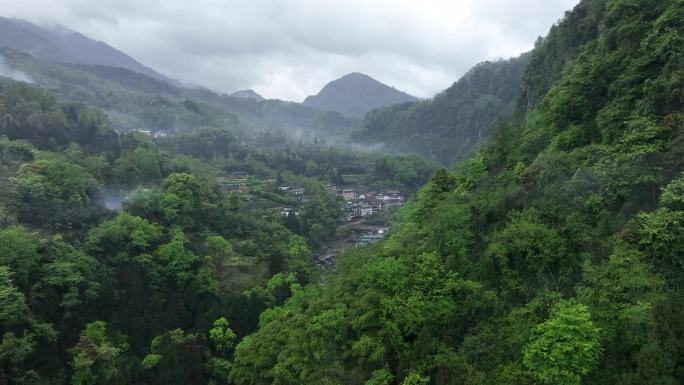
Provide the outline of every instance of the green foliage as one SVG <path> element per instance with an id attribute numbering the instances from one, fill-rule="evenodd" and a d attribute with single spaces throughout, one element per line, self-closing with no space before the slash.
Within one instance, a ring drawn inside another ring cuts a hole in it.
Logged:
<path id="1" fill-rule="evenodd" d="M 31 275 L 37 272 L 41 261 L 38 252 L 38 246 L 36 236 L 19 227 L 11 227 L 0 231 L 0 264 L 13 270 L 14 279 L 19 285 L 25 289 L 29 288 L 31 283 L 36 277 Z"/>
<path id="2" fill-rule="evenodd" d="M 142 368 L 147 369 L 151 369 L 155 367 L 159 362 L 161 360 L 161 356 L 157 354 L 149 354 L 144 357 L 144 358 L 141 363 Z"/>
<path id="3" fill-rule="evenodd" d="M 491 280 L 496 286 L 496 282 L 510 290 L 512 296 L 521 299 L 529 298 L 532 293 L 542 287 L 559 290 L 559 281 L 562 285 L 564 280 L 571 279 L 572 269 L 577 267 L 577 261 L 573 261 L 567 254 L 566 247 L 560 235 L 543 223 L 536 210 L 532 209 L 517 213 L 513 213 L 509 224 L 502 230 L 494 235 L 484 255 L 491 260 L 491 266 L 485 265 L 484 279 Z"/>
<path id="4" fill-rule="evenodd" d="M 410 374 L 406 377 L 402 383 L 402 385 L 426 385 L 430 383 L 430 379 L 415 372 L 410 372 Z"/>
<path id="5" fill-rule="evenodd" d="M 128 258 L 149 250 L 159 239 L 161 235 L 161 230 L 159 226 L 143 219 L 124 212 L 113 219 L 104 222 L 90 232 L 87 241 L 88 248 L 94 252 L 110 258 Z"/>
<path id="6" fill-rule="evenodd" d="M 72 355 L 71 365 L 73 368 L 72 384 L 77 385 L 106 384 L 113 384 L 117 382 L 117 377 L 121 377 L 120 358 L 120 354 L 127 349 L 125 345 L 121 346 L 117 346 L 110 341 L 107 335 L 107 324 L 101 320 L 87 324 L 81 335 L 79 341 L 71 351 Z"/>
<path id="7" fill-rule="evenodd" d="M 440 170 L 419 192 L 415 201 L 405 207 L 386 242 L 338 256 L 336 272 L 263 313 L 258 331 L 238 343 L 232 370 L 236 384 L 309 383 L 328 381 L 336 383 L 555 384 L 674 384 L 682 382 L 682 291 L 682 190 L 681 67 L 682 9 L 680 1 L 584 0 L 538 41 L 522 77 L 521 92 L 509 123 L 498 125 L 491 141 L 475 156 L 450 170 Z M 440 95 L 434 101 L 388 108 L 368 113 L 362 134 L 387 139 L 386 127 L 393 127 L 390 145 L 419 141 L 408 132 L 424 132 L 436 126 L 428 115 L 409 122 L 421 110 L 448 98 Z M 442 143 L 424 147 L 435 153 L 447 136 L 435 135 Z M 446 156 L 462 156 L 459 148 L 449 147 Z M 376 164 L 378 173 L 390 167 L 382 160 Z"/>
<path id="8" fill-rule="evenodd" d="M 587 374 L 597 365 L 601 352 L 599 337 L 599 330 L 592 323 L 588 309 L 583 305 L 570 302 L 560 302 L 552 308 L 550 318 L 536 327 L 530 342 L 525 348 L 523 361 L 533 377 L 544 384 L 575 385 L 581 384 L 581 377 Z"/>
<path id="9" fill-rule="evenodd" d="M 193 334 L 185 334 L 181 329 L 175 329 L 154 338 L 151 344 L 151 353 L 145 357 L 143 367 L 154 374 L 150 383 L 155 384 L 170 384 L 205 383 L 204 373 L 201 361 L 201 352 L 197 336 Z"/>
<path id="10" fill-rule="evenodd" d="M 684 263 L 680 257 L 684 251 L 684 211 L 671 211 L 665 208 L 660 208 L 650 214 L 642 213 L 637 218 L 641 226 L 638 232 L 640 239 L 640 244 L 642 248 L 651 259 L 653 264 L 665 270 L 674 269 L 678 273 L 684 269 Z"/>
<path id="11" fill-rule="evenodd" d="M 139 147 L 123 154 L 116 160 L 114 169 L 115 177 L 119 180 L 121 184 L 128 185 L 132 185 L 152 183 L 158 181 L 161 177 L 160 161 L 160 156 L 158 152 L 155 148 L 149 148 Z"/>
<path id="12" fill-rule="evenodd" d="M 167 138 L 112 133 L 103 112 L 84 105 L 65 104 L 37 87 L 0 80 L 0 189 L 0 383 L 15 384 L 344 384 L 577 384 L 674 385 L 684 382 L 684 266 L 681 261 L 684 241 L 682 94 L 682 1 L 584 0 L 539 40 L 529 58 L 481 65 L 434 100 L 371 112 L 362 125 L 362 138 L 389 137 L 383 127 L 393 127 L 388 149 L 400 149 L 427 142 L 432 156 L 449 161 L 491 139 L 474 157 L 443 171 L 415 156 L 357 152 L 319 142 L 291 144 L 276 130 L 246 138 L 231 129 L 236 122 L 230 112 L 240 110 L 254 129 L 267 122 L 311 131 L 325 124 L 330 132 L 349 127 L 350 122 L 335 113 L 318 113 L 294 104 L 235 100 L 200 90 L 186 90 L 113 69 L 46 65 L 6 49 L 13 63 L 24 63 L 40 84 L 54 80 L 60 99 L 89 101 L 105 107 L 116 124 L 169 129 Z M 313 262 L 338 236 L 341 200 L 323 191 L 328 182 L 412 191 L 428 182 L 397 215 L 387 239 L 379 244 L 350 248 L 336 256 L 334 269 L 319 270 Z M 299 216 L 280 217 L 281 206 L 298 206 L 299 199 L 275 192 L 282 185 L 304 185 L 307 195 Z M 99 206 L 111 189 L 125 201 L 119 213 Z M 227 194 L 237 179 L 252 192 Z M 493 130 L 496 115 L 508 118 Z M 189 130 L 175 136 L 174 128 Z"/>
<path id="13" fill-rule="evenodd" d="M 663 190 L 660 200 L 660 204 L 672 210 L 684 211 L 684 177 L 680 177 L 680 178 L 673 181 L 666 186 Z"/>
<path id="14" fill-rule="evenodd" d="M 171 240 L 167 243 L 162 245 L 157 249 L 155 254 L 159 261 L 165 268 L 165 272 L 171 281 L 180 286 L 184 285 L 192 279 L 194 273 L 194 269 L 200 258 L 186 248 L 186 241 L 184 233 L 179 229 L 174 229 Z"/>
<path id="15" fill-rule="evenodd" d="M 381 369 L 373 372 L 372 376 L 369 380 L 365 382 L 365 385 L 390 385 L 394 377 L 387 369 Z"/>
<path id="16" fill-rule="evenodd" d="M 239 211 L 240 205 L 240 199 L 238 195 L 234 190 L 229 196 L 229 209 L 234 212 L 235 212 Z"/>
<path id="17" fill-rule="evenodd" d="M 78 143 L 92 148 L 115 150 L 116 134 L 109 126 L 106 115 L 99 110 L 80 104 L 60 104 L 51 93 L 34 86 L 23 83 L 14 83 L 0 91 L 0 111 L 4 119 L 0 123 L 0 134 L 5 135 L 11 139 L 26 139 L 42 148 L 51 147 L 55 144 L 64 145 L 71 143 Z"/>
<path id="18" fill-rule="evenodd" d="M 405 186 L 411 189 L 417 188 L 427 181 L 437 167 L 436 164 L 429 162 L 418 156 L 414 155 L 405 155 L 393 156 L 386 155 L 378 158 L 374 163 L 374 177 L 381 181 L 387 181 L 396 185 Z"/>
<path id="19" fill-rule="evenodd" d="M 13 284 L 12 277 L 12 272 L 7 266 L 2 266 L 0 269 L 0 283 L 1 287 L 0 296 L 0 301 L 2 305 L 0 315 L 0 320 L 4 327 L 11 327 L 20 323 L 28 315 L 28 308 L 26 304 L 25 297 Z"/>
<path id="20" fill-rule="evenodd" d="M 233 348 L 234 342 L 236 336 L 234 332 L 229 327 L 228 321 L 222 317 L 213 322 L 213 327 L 209 331 L 209 338 L 212 342 L 213 346 L 217 351 L 225 354 Z"/>
<path id="21" fill-rule="evenodd" d="M 353 140 L 364 145 L 375 142 L 392 151 L 405 152 L 413 152 L 446 164 L 466 159 L 493 135 L 498 120 L 504 117 L 512 111 L 517 94 L 520 80 L 530 60 L 530 53 L 512 59 L 479 63 L 450 87 L 433 98 L 421 102 L 399 104 L 374 110 L 368 113 L 357 129 Z"/>

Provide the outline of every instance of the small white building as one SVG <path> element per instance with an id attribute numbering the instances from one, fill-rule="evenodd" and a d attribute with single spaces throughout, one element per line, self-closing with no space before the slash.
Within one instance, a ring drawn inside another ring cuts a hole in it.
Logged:
<path id="1" fill-rule="evenodd" d="M 291 215 L 299 216 L 300 214 L 300 210 L 293 208 L 284 208 L 281 210 L 281 214 L 283 217 L 287 217 Z"/>
<path id="2" fill-rule="evenodd" d="M 278 190 L 284 193 L 292 195 L 302 195 L 306 192 L 304 187 L 296 186 L 281 186 L 277 188 L 279 189 Z"/>
<path id="3" fill-rule="evenodd" d="M 342 191 L 342 195 L 345 200 L 348 201 L 353 201 L 357 199 L 356 191 L 352 189 L 343 189 Z"/>
<path id="4" fill-rule="evenodd" d="M 364 217 L 370 216 L 373 215 L 374 211 L 372 206 L 368 205 L 363 205 L 361 208 L 361 216 Z"/>
<path id="5" fill-rule="evenodd" d="M 152 136 L 152 134 L 151 130 L 148 129 L 138 128 L 134 131 L 136 131 L 144 135 L 151 136 Z"/>

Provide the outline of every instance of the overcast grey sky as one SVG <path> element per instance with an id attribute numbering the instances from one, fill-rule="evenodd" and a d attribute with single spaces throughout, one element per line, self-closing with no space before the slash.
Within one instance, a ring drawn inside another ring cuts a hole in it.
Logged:
<path id="1" fill-rule="evenodd" d="M 363 72 L 383 82 L 420 97 L 429 97 L 446 88 L 477 62 L 514 56 L 532 48 L 536 37 L 547 33 L 550 26 L 579 0 L 193 0 L 0 0 L 0 15 L 8 17 L 18 17 L 41 23 L 59 23 L 124 51 L 143 63 L 171 77 L 224 92 L 250 87 L 266 97 L 298 101 L 316 92 L 327 82 L 350 72 Z"/>

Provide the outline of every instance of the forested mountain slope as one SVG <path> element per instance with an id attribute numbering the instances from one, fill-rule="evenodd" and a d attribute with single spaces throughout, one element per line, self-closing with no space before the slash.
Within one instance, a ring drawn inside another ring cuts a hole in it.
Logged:
<path id="1" fill-rule="evenodd" d="M 359 73 L 350 73 L 325 85 L 318 94 L 309 96 L 303 101 L 303 105 L 325 111 L 329 110 L 336 111 L 351 116 L 361 116 L 373 109 L 396 104 L 418 101 L 417 98 L 380 82 L 367 75 Z"/>
<path id="2" fill-rule="evenodd" d="M 325 182 L 345 183 L 340 169 L 367 165 L 363 181 L 390 188 L 414 189 L 427 181 L 435 168 L 416 157 L 367 156 L 318 144 L 289 145 L 285 148 L 247 145 L 226 128 L 205 127 L 160 138 L 138 133 L 115 133 L 104 111 L 86 104 L 60 101 L 53 93 L 35 85 L 0 78 L 0 384 L 62 385 L 67 384 L 216 384 L 229 382 L 233 343 L 257 329 L 259 314 L 271 306 L 279 305 L 294 292 L 319 277 L 314 254 L 335 235 L 343 199 L 325 191 Z M 300 200 L 279 190 L 282 185 L 302 186 L 307 192 Z M 285 208 L 297 208 L 299 214 L 286 218 L 280 213 Z"/>
<path id="3" fill-rule="evenodd" d="M 161 80 L 173 82 L 171 79 L 140 63 L 128 55 L 102 42 L 93 40 L 86 36 L 61 26 L 39 26 L 24 20 L 13 18 L 0 18 L 0 47 L 7 47 L 22 51 L 44 60 L 75 64 L 93 64 L 125 68 Z"/>
<path id="4" fill-rule="evenodd" d="M 7 48 L 0 48 L 0 55 L 7 65 L 28 75 L 36 84 L 53 91 L 64 101 L 84 103 L 99 107 L 106 111 L 114 128 L 120 130 L 140 128 L 156 130 L 187 132 L 200 127 L 222 127 L 251 134 L 266 131 L 278 131 L 297 138 L 329 137 L 340 136 L 348 132 L 355 121 L 332 111 L 323 112 L 295 103 L 276 100 L 258 100 L 222 95 L 209 90 L 180 87 L 125 68 L 88 64 L 62 64 L 43 61 L 23 52 Z"/>
<path id="5" fill-rule="evenodd" d="M 424 156 L 439 160 L 447 164 L 464 158 L 477 149 L 490 137 L 499 118 L 510 114 L 518 93 L 521 78 L 530 60 L 530 54 L 524 54 L 519 57 L 495 62 L 484 62 L 477 65 L 450 87 L 433 98 L 418 103 L 397 105 L 374 110 L 367 114 L 352 139 L 361 143 L 371 143 L 382 144 L 386 150 L 398 152 L 414 152 Z"/>
<path id="6" fill-rule="evenodd" d="M 677 0 L 584 0 L 540 41 L 532 54 L 532 64 L 524 76 L 524 97 L 512 119 L 496 128 L 491 143 L 451 172 L 439 171 L 409 207 L 388 241 L 374 248 L 352 251 L 339 260 L 338 273 L 326 277 L 325 284 L 313 285 L 293 294 L 284 304 L 261 314 L 258 331 L 236 345 L 231 379 L 237 384 L 526 384 L 569 385 L 586 384 L 671 385 L 684 383 L 684 264 L 684 87 L 684 2 Z"/>

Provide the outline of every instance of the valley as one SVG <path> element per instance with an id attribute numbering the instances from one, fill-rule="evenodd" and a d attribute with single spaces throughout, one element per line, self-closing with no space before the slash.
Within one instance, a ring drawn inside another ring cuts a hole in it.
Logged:
<path id="1" fill-rule="evenodd" d="M 310 2 L 239 4 L 200 3 L 182 18 L 197 17 L 198 25 L 179 25 L 177 15 L 187 3 L 127 4 L 125 11 L 105 1 L 96 8 L 59 1 L 52 5 L 69 22 L 139 48 L 123 28 L 143 28 L 145 49 L 183 54 L 155 59 L 188 78 L 177 80 L 109 44 L 54 23 L 41 23 L 37 7 L 4 6 L 37 16 L 29 21 L 14 17 L 0 18 L 0 385 L 220 385 L 336 385 L 674 385 L 684 383 L 684 3 L 680 0 L 579 0 L 541 35 L 510 58 L 483 60 L 531 31 L 546 10 L 569 7 L 556 2 L 509 4 L 504 2 L 455 4 L 389 3 L 326 5 Z M 215 90 L 189 82 L 214 73 Z M 275 93 L 301 96 L 298 102 L 270 98 Z M 444 90 L 425 98 L 425 90 L 438 82 Z"/>

